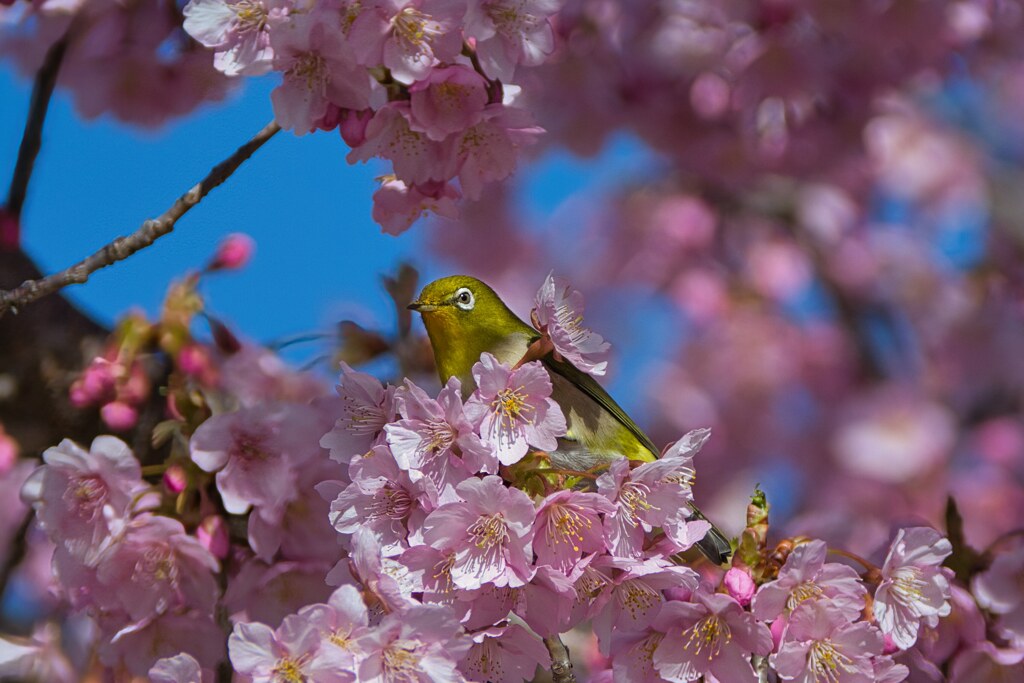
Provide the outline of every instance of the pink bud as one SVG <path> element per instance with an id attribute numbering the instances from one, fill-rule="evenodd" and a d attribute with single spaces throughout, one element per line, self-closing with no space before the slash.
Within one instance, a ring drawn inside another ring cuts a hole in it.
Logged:
<path id="1" fill-rule="evenodd" d="M 179 366 L 183 372 L 191 376 L 199 376 L 203 375 L 210 370 L 210 359 L 209 354 L 206 348 L 199 344 L 192 343 L 184 346 L 179 352 L 177 361 Z"/>
<path id="2" fill-rule="evenodd" d="M 166 488 L 173 494 L 179 494 L 187 487 L 187 477 L 184 468 L 179 465 L 171 465 L 164 473 L 163 478 L 163 482 Z"/>
<path id="3" fill-rule="evenodd" d="M 196 531 L 197 540 L 218 559 L 226 558 L 230 550 L 230 541 L 224 520 L 220 516 L 212 515 L 205 518 L 200 524 Z"/>
<path id="4" fill-rule="evenodd" d="M 113 401 L 106 404 L 101 408 L 100 415 L 104 422 L 112 429 L 116 431 L 125 431 L 133 427 L 136 423 L 138 419 L 138 413 L 136 409 L 130 405 L 119 401 Z"/>
<path id="5" fill-rule="evenodd" d="M 339 128 L 340 135 L 347 145 L 353 148 L 360 146 L 366 141 L 366 128 L 374 113 L 370 108 L 362 111 L 348 110 L 342 110 Z"/>
<path id="6" fill-rule="evenodd" d="M 117 368 L 109 361 L 101 357 L 96 357 L 72 385 L 69 394 L 71 402 L 77 407 L 82 407 L 113 398 L 116 381 L 115 373 Z"/>
<path id="7" fill-rule="evenodd" d="M 150 381 L 145 371 L 140 363 L 136 362 L 131 367 L 127 380 L 118 389 L 116 398 L 120 401 L 131 404 L 135 404 L 143 402 L 149 394 L 150 386 Z"/>
<path id="8" fill-rule="evenodd" d="M 5 433 L 2 427 L 0 427 L 0 476 L 4 475 L 12 468 L 18 457 L 18 446 L 16 441 L 11 437 Z"/>
<path id="9" fill-rule="evenodd" d="M 220 244 L 213 258 L 207 267 L 207 271 L 222 270 L 230 270 L 239 269 L 245 266 L 251 258 L 255 248 L 255 241 L 247 235 L 242 233 L 232 233 L 225 237 Z"/>
<path id="10" fill-rule="evenodd" d="M 773 640 L 773 651 L 777 652 L 783 637 L 786 627 L 788 624 L 788 617 L 781 615 L 768 626 Z"/>
<path id="11" fill-rule="evenodd" d="M 890 655 L 900 651 L 901 649 L 895 644 L 890 635 L 886 634 L 883 634 L 883 655 Z"/>
<path id="12" fill-rule="evenodd" d="M 726 573 L 723 582 L 728 593 L 741 604 L 745 606 L 749 604 L 755 592 L 756 587 L 749 573 L 745 570 L 739 567 L 732 567 Z"/>

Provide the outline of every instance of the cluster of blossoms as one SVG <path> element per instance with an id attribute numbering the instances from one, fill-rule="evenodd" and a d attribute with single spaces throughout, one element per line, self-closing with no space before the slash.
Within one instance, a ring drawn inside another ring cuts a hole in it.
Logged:
<path id="1" fill-rule="evenodd" d="M 550 18 L 559 8 L 557 0 L 315 0 L 191 0 L 184 8 L 184 29 L 214 52 L 215 68 L 229 76 L 281 72 L 282 83 L 271 95 L 277 123 L 300 135 L 316 130 L 337 130 L 352 149 L 348 161 L 366 161 L 376 156 L 391 162 L 393 169 L 374 196 L 373 218 L 390 234 L 402 232 L 426 211 L 453 218 L 458 214 L 455 200 L 463 194 L 477 200 L 485 183 L 503 179 L 515 169 L 519 147 L 531 143 L 540 132 L 528 112 L 517 104 L 520 89 L 511 83 L 519 66 L 539 66 L 555 48 Z"/>
<path id="2" fill-rule="evenodd" d="M 959 683 L 985 680 L 977 672 L 1013 671 L 1021 644 L 1020 549 L 999 554 L 973 575 L 969 593 L 943 564 L 954 550 L 950 542 L 928 526 L 899 530 L 881 567 L 857 557 L 865 572 L 828 558 L 825 542 L 801 538 L 768 545 L 767 502 L 755 494 L 729 569 L 681 561 L 710 527 L 691 513 L 694 456 L 708 443 L 709 430 L 692 430 L 649 464 L 620 459 L 591 471 L 561 470 L 556 452 L 567 425 L 543 364 L 526 359 L 512 368 L 486 353 L 473 368 L 474 389 L 466 397 L 453 377 L 433 396 L 409 379 L 395 387 L 344 365 L 335 397 L 280 365 L 269 352 L 237 343 L 207 350 L 214 372 L 186 376 L 205 398 L 206 411 L 187 407 L 192 392 L 170 386 L 176 413 L 165 462 L 144 469 L 123 441 L 99 436 L 88 451 L 68 441 L 48 450 L 21 490 L 52 546 L 55 587 L 64 601 L 93 624 L 84 638 L 111 672 L 179 683 L 209 680 L 223 662 L 255 681 L 524 681 L 549 662 L 548 639 L 592 624 L 593 637 L 582 640 L 583 666 L 593 681 L 754 681 L 772 671 L 780 680 L 895 683 L 933 671 Z M 592 372 L 603 372 L 607 343 L 582 326 L 582 298 L 550 275 L 535 299 L 533 318 L 541 333 L 533 352 L 552 352 Z M 0 674 L 73 680 L 76 669 L 47 626 L 26 639 L 0 638 Z M 987 641 L 980 604 L 992 615 L 992 641 Z M 180 312 L 180 285 L 168 305 Z"/>

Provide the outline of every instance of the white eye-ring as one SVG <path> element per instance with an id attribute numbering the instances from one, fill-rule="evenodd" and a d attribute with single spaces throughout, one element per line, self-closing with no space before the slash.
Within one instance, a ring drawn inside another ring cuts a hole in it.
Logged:
<path id="1" fill-rule="evenodd" d="M 475 299 L 473 294 L 470 289 L 464 287 L 457 290 L 453 298 L 455 305 L 459 308 L 467 311 L 472 310 L 475 304 Z"/>

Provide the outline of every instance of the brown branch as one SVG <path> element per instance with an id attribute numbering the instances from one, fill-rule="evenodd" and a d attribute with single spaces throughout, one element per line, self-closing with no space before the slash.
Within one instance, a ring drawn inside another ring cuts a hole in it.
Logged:
<path id="1" fill-rule="evenodd" d="M 568 650 L 558 635 L 555 635 L 544 638 L 544 643 L 548 650 L 551 658 L 551 671 L 553 683 L 576 683 L 576 678 L 572 666 Z"/>
<path id="2" fill-rule="evenodd" d="M 65 35 L 51 46 L 48 50 L 34 80 L 29 109 L 5 205 L 8 214 L 16 221 L 20 219 L 35 161 L 41 148 L 43 127 L 60 68 L 67 50 L 75 23 L 73 22 Z"/>
<path id="3" fill-rule="evenodd" d="M 176 200 L 171 207 L 158 218 L 145 221 L 137 231 L 126 237 L 119 237 L 82 261 L 62 271 L 37 280 L 29 280 L 13 290 L 0 291 L 0 317 L 9 310 L 17 312 L 17 308 L 70 285 L 85 283 L 93 272 L 119 261 L 152 244 L 159 238 L 169 233 L 174 229 L 176 221 L 202 200 L 209 192 L 227 179 L 249 157 L 280 130 L 280 126 L 272 121 L 231 155 L 212 169 L 199 183 Z"/>

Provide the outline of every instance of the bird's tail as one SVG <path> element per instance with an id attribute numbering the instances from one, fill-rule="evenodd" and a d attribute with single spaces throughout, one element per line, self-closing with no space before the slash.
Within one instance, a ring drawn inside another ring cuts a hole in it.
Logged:
<path id="1" fill-rule="evenodd" d="M 728 561 L 732 553 L 730 542 L 720 530 L 712 524 L 706 534 L 696 545 L 701 552 L 714 564 L 721 565 Z M 691 505 L 692 513 L 691 518 L 700 520 L 709 521 L 696 506 Z"/>

